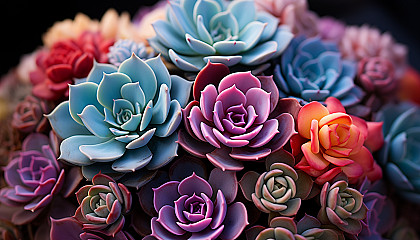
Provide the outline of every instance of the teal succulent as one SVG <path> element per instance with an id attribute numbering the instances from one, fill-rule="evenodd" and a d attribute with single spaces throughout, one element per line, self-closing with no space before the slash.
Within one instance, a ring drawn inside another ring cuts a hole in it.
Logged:
<path id="1" fill-rule="evenodd" d="M 59 158 L 69 163 L 81 166 L 84 176 L 89 179 L 99 172 L 118 175 L 119 176 L 142 169 L 154 170 L 168 163 L 176 154 L 178 146 L 177 135 L 173 133 L 181 122 L 181 108 L 187 104 L 191 83 L 179 76 L 171 76 L 159 56 L 145 61 L 133 54 L 130 58 L 121 63 L 118 69 L 114 65 L 106 64 L 96 64 L 88 76 L 86 82 L 70 86 L 69 100 L 62 103 L 51 113 L 47 116 L 54 130 L 63 140 L 60 147 L 61 154 Z"/>
<path id="2" fill-rule="evenodd" d="M 239 63 L 245 65 L 258 65 L 278 56 L 282 53 L 294 36 L 287 27 L 278 27 L 279 20 L 266 12 L 257 12 L 253 0 L 224 1 L 220 0 L 169 0 L 165 20 L 158 20 L 152 24 L 157 35 L 149 40 L 150 45 L 167 59 L 172 61 L 176 66 L 183 70 L 196 72 L 203 68 L 208 61 L 215 63 L 222 63 L 230 67 Z"/>
<path id="3" fill-rule="evenodd" d="M 398 104 L 387 104 L 378 112 L 376 121 L 383 121 L 384 144 L 380 151 L 378 159 L 384 170 L 385 175 L 396 188 L 397 192 L 403 197 L 408 200 L 416 203 L 420 203 L 420 160 L 419 156 L 420 152 L 420 107 L 407 102 L 403 102 Z"/>

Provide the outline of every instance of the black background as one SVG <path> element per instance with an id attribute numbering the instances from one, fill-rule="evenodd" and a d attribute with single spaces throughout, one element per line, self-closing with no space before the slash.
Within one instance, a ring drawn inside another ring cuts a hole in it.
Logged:
<path id="1" fill-rule="evenodd" d="M 1 70 L 0 75 L 4 75 L 9 69 L 17 65 L 22 55 L 34 51 L 37 47 L 42 45 L 42 36 L 55 22 L 69 18 L 73 19 L 77 12 L 81 12 L 95 19 L 100 19 L 107 9 L 114 8 L 120 13 L 124 11 L 133 16 L 141 6 L 149 6 L 154 4 L 156 0 L 125 1 L 121 0 L 91 0 L 53 1 L 4 0 L 0 6 L 1 11 L 0 18 L 1 43 L 0 48 Z M 351 25 L 360 25 L 365 23 L 391 33 L 398 42 L 408 45 L 410 62 L 416 69 L 420 70 L 420 22 L 419 17 L 420 1 L 416 0 L 308 0 L 311 9 L 321 16 L 327 15 L 335 17 Z"/>

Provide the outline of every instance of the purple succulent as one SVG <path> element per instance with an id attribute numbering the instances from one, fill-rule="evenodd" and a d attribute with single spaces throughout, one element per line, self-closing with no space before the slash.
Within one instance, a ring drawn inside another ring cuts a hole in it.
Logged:
<path id="1" fill-rule="evenodd" d="M 251 228 L 246 231 L 246 240 L 264 240 L 269 239 L 278 240 L 282 239 L 295 240 L 305 240 L 309 239 L 324 240 L 345 239 L 341 232 L 332 229 L 326 228 L 315 218 L 306 214 L 296 225 L 295 221 L 291 218 L 285 217 L 279 217 L 273 218 L 270 222 L 270 228 L 265 228 L 261 226 L 255 226 Z"/>
<path id="2" fill-rule="evenodd" d="M 63 187 L 65 180 L 64 170 L 59 165 L 55 155 L 49 144 L 49 140 L 47 136 L 38 133 L 34 133 L 26 137 L 22 145 L 22 151 L 18 152 L 12 153 L 10 162 L 4 169 L 4 176 L 8 186 L 0 190 L 0 202 L 8 206 L 16 207 L 16 209 L 11 217 L 12 222 L 17 225 L 24 224 L 33 220 L 52 202 L 53 196 L 57 194 Z M 0 215 L 3 213 L 0 210 Z"/>
<path id="3" fill-rule="evenodd" d="M 129 191 L 123 184 L 117 183 L 109 176 L 99 173 L 94 176 L 92 180 L 93 185 L 84 185 L 76 194 L 79 205 L 74 217 L 83 224 L 83 231 L 92 231 L 109 236 L 115 237 L 120 232 L 124 225 L 125 221 L 124 214 L 128 213 L 131 207 L 132 201 L 131 193 Z"/>
<path id="4" fill-rule="evenodd" d="M 246 199 L 254 202 L 255 205 L 260 211 L 268 213 L 277 213 L 283 216 L 291 216 L 296 215 L 301 205 L 301 200 L 302 200 L 308 197 L 312 189 L 313 181 L 309 175 L 299 170 L 297 171 L 291 167 L 295 165 L 294 157 L 289 153 L 282 149 L 281 149 L 268 156 L 265 162 L 267 171 L 261 174 L 254 171 L 250 171 L 244 174 L 239 184 L 243 192 Z"/>
<path id="5" fill-rule="evenodd" d="M 49 103 L 44 100 L 39 99 L 29 94 L 23 101 L 18 104 L 14 113 L 13 112 L 13 117 L 12 126 L 22 132 L 28 133 L 33 132 L 42 132 L 47 129 L 48 125 L 48 120 L 43 116 L 51 111 L 51 107 Z"/>
<path id="6" fill-rule="evenodd" d="M 207 239 L 209 240 L 219 238 L 224 240 L 231 239 L 235 239 L 240 235 L 247 224 L 247 212 L 243 203 L 239 202 L 232 203 L 236 196 L 237 188 L 236 174 L 233 172 L 224 172 L 219 169 L 215 169 L 211 172 L 209 182 L 194 173 L 190 176 L 180 181 L 169 181 L 157 188 L 153 189 L 154 193 L 154 207 L 159 216 L 151 219 L 152 234 L 148 237 L 153 237 L 159 239 Z"/>
<path id="7" fill-rule="evenodd" d="M 204 69 L 200 71 L 196 78 L 193 91 L 194 101 L 190 102 L 183 111 L 184 124 L 187 131 L 180 130 L 178 141 L 185 150 L 198 157 L 206 158 L 217 167 L 226 170 L 238 171 L 244 168 L 242 161 L 256 161 L 267 156 L 272 152 L 283 147 L 295 132 L 293 116 L 288 112 L 297 112 L 300 106 L 295 99 L 279 99 L 279 92 L 271 76 L 254 77 L 250 72 L 239 72 L 230 74 L 228 67 L 222 64 L 216 64 L 209 62 Z"/>
<path id="8" fill-rule="evenodd" d="M 114 236 L 106 236 L 99 232 L 91 231 L 85 231 L 83 228 L 83 224 L 78 221 L 73 217 L 65 217 L 67 218 L 57 219 L 58 220 L 52 218 L 51 221 L 50 240 L 73 240 L 77 239 L 84 240 L 134 240 L 134 238 L 128 233 L 124 231 L 120 231 Z"/>

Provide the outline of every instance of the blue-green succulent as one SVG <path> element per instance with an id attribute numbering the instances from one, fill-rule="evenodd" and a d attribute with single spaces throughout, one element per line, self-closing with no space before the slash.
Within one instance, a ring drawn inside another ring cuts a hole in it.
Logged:
<path id="1" fill-rule="evenodd" d="M 297 98 L 303 104 L 313 101 L 318 101 L 323 102 L 329 97 L 334 97 L 340 100 L 344 107 L 348 107 L 353 106 L 360 102 L 364 94 L 362 90 L 354 84 L 354 78 L 356 74 L 356 68 L 354 62 L 343 60 L 336 44 L 329 42 L 323 42 L 319 37 L 307 38 L 300 36 L 294 38 L 281 57 L 279 64 L 275 66 L 273 75 L 280 92 L 280 97 L 290 97 Z"/>
<path id="2" fill-rule="evenodd" d="M 160 53 L 182 70 L 196 72 L 203 68 L 208 61 L 215 63 L 222 63 L 228 66 L 232 66 L 239 63 L 245 65 L 258 65 L 280 55 L 288 45 L 294 36 L 287 27 L 283 26 L 278 27 L 279 20 L 266 12 L 257 12 L 255 5 L 253 0 L 237 0 L 233 1 L 213 0 L 169 0 L 165 20 L 158 20 L 152 24 L 157 35 L 148 41 L 156 52 Z"/>
<path id="3" fill-rule="evenodd" d="M 378 162 L 383 167 L 385 175 L 388 179 L 396 188 L 399 194 L 408 200 L 416 203 L 420 203 L 420 114 L 420 107 L 407 102 L 403 102 L 398 104 L 387 104 L 377 113 L 376 121 L 383 121 L 384 144 L 379 153 Z"/>
<path id="4" fill-rule="evenodd" d="M 120 176 L 128 172 L 132 172 L 142 169 L 154 170 L 170 162 L 176 154 L 178 146 L 177 139 L 177 133 L 173 134 L 181 122 L 181 110 L 188 102 L 190 90 L 192 84 L 183 78 L 170 74 L 159 56 L 145 61 L 133 54 L 130 58 L 121 63 L 118 68 L 110 64 L 95 64 L 85 82 L 70 86 L 69 100 L 62 103 L 47 116 L 54 130 L 63 140 L 60 147 L 61 154 L 59 158 L 74 165 L 82 166 L 82 171 L 88 179 L 100 171 Z"/>

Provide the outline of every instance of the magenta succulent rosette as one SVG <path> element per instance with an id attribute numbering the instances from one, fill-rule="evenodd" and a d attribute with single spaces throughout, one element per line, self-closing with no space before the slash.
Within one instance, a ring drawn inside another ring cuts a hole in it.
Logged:
<path id="1" fill-rule="evenodd" d="M 207 239 L 211 240 L 216 239 L 235 239 L 240 235 L 247 224 L 247 212 L 243 203 L 239 202 L 232 203 L 236 196 L 237 187 L 236 176 L 228 172 L 223 172 L 219 169 L 214 169 L 210 175 L 209 182 L 194 173 L 190 176 L 180 181 L 170 181 L 157 188 L 154 189 L 154 207 L 159 216 L 151 219 L 152 236 L 160 240 L 173 239 Z M 225 188 L 226 184 L 224 182 L 235 183 L 233 188 Z"/>
<path id="2" fill-rule="evenodd" d="M 11 154 L 11 158 L 9 164 L 4 169 L 4 176 L 8 186 L 0 190 L 0 202 L 11 207 L 17 207 L 10 220 L 15 224 L 24 224 L 33 220 L 42 213 L 42 211 L 53 201 L 53 196 L 59 193 L 63 186 L 65 179 L 64 171 L 59 165 L 55 155 L 49 144 L 48 137 L 42 134 L 34 133 L 25 138 L 23 144 L 22 151 Z M 7 215 L 2 211 L 6 209 L 1 209 L 0 214 Z"/>
<path id="3" fill-rule="evenodd" d="M 293 99 L 287 99 L 279 100 L 278 91 L 271 76 L 254 77 L 250 72 L 239 72 L 230 74 L 228 68 L 222 64 L 214 64 L 209 62 L 205 68 L 198 74 L 193 87 L 194 101 L 190 102 L 183 111 L 184 124 L 186 129 L 179 132 L 179 143 L 185 150 L 198 157 L 206 158 L 217 167 L 226 170 L 238 171 L 244 168 L 242 161 L 255 161 L 267 156 L 272 152 L 284 146 L 291 136 L 295 133 L 293 116 L 286 111 L 296 111 L 300 105 Z"/>

